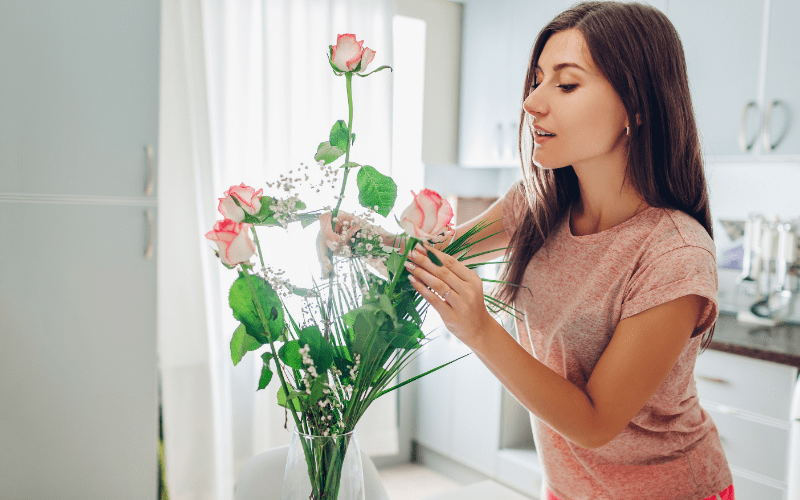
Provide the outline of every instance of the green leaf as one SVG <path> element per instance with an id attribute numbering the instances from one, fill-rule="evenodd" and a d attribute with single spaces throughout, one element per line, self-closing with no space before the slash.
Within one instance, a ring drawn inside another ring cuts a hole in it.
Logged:
<path id="1" fill-rule="evenodd" d="M 396 275 L 406 268 L 403 265 L 403 256 L 396 252 L 392 252 L 387 259 L 386 264 L 387 271 L 392 275 Z"/>
<path id="2" fill-rule="evenodd" d="M 387 216 L 393 207 L 397 196 L 397 187 L 392 178 L 382 174 L 373 167 L 366 165 L 359 170 L 357 177 L 357 183 L 359 190 L 359 202 L 364 208 L 374 209 L 378 213 L 385 217 Z"/>
<path id="3" fill-rule="evenodd" d="M 318 147 L 317 153 L 315 155 L 315 161 L 319 162 L 321 159 L 326 165 L 334 161 L 346 153 L 339 148 L 330 144 L 329 142 L 322 142 Z"/>
<path id="4" fill-rule="evenodd" d="M 394 320 L 396 317 L 396 312 L 394 307 L 391 302 L 390 298 L 384 294 L 380 294 L 379 297 L 379 305 L 382 311 L 384 311 L 388 316 Z"/>
<path id="5" fill-rule="evenodd" d="M 259 381 L 258 390 L 262 390 L 266 388 L 271 380 L 273 374 L 270 368 L 268 363 L 265 362 L 262 367 L 261 375 Z"/>
<path id="6" fill-rule="evenodd" d="M 357 75 L 361 77 L 365 77 L 377 72 L 381 71 L 385 69 L 389 69 L 393 71 L 391 67 L 386 65 L 384 65 L 370 72 L 365 74 L 355 73 Z"/>
<path id="7" fill-rule="evenodd" d="M 298 340 L 292 340 L 294 341 L 287 342 L 279 349 L 278 356 L 288 367 L 299 370 L 304 368 L 304 365 L 302 361 L 302 356 L 299 352 L 299 350 L 302 346 Z"/>
<path id="8" fill-rule="evenodd" d="M 302 404 L 306 398 L 304 393 L 293 391 L 287 396 L 283 386 L 277 391 L 277 400 L 279 405 L 288 409 L 296 411 L 302 411 Z"/>
<path id="9" fill-rule="evenodd" d="M 329 138 L 330 139 L 329 144 L 341 150 L 345 151 L 347 147 L 348 133 L 347 123 L 343 120 L 338 120 L 332 127 Z"/>
<path id="10" fill-rule="evenodd" d="M 441 365 L 433 369 L 427 371 L 421 374 L 406 380 L 401 383 L 380 392 L 374 399 L 376 399 L 382 396 L 387 393 L 397 389 L 420 378 L 421 378 L 440 369 L 473 353 L 469 352 L 447 363 Z"/>
<path id="11" fill-rule="evenodd" d="M 307 397 L 308 404 L 314 404 L 320 400 L 325 398 L 324 390 L 328 388 L 326 384 L 328 384 L 329 380 L 327 372 L 319 374 L 321 375 L 315 379 L 311 385 L 310 393 Z"/>
<path id="12" fill-rule="evenodd" d="M 231 356 L 234 366 L 237 365 L 248 351 L 254 351 L 263 345 L 253 337 L 247 334 L 245 324 L 240 324 L 234 332 L 233 336 L 230 343 Z"/>
<path id="13" fill-rule="evenodd" d="M 304 297 L 315 297 L 319 295 L 315 290 L 311 289 L 304 288 L 298 287 L 292 287 L 292 293 L 299 296 Z"/>
<path id="14" fill-rule="evenodd" d="M 437 266 L 441 267 L 443 265 L 439 258 L 429 250 L 426 250 L 427 255 L 430 260 Z"/>
<path id="15" fill-rule="evenodd" d="M 333 361 L 334 348 L 328 341 L 322 337 L 319 327 L 314 325 L 302 329 L 298 336 L 299 346 L 310 345 L 309 356 L 314 360 L 314 364 L 318 374 L 321 374 L 330 368 Z"/>
<path id="16" fill-rule="evenodd" d="M 272 341 L 280 340 L 285 324 L 282 304 L 278 295 L 264 278 L 255 275 L 245 276 L 240 271 L 240 276 L 232 285 L 229 295 L 229 304 L 233 311 L 233 316 L 245 325 L 246 333 L 262 344 L 266 344 Z M 266 329 L 262 323 L 256 308 L 258 304 L 263 312 L 267 322 Z M 249 279 L 256 291 L 256 296 L 254 298 L 246 279 Z"/>
<path id="17" fill-rule="evenodd" d="M 356 134 L 355 133 L 351 133 L 351 145 L 354 145 L 355 140 L 356 136 Z"/>
<path id="18" fill-rule="evenodd" d="M 334 356 L 334 364 L 338 370 L 342 372 L 343 376 L 349 378 L 349 372 L 353 365 L 353 362 L 339 356 Z"/>
<path id="19" fill-rule="evenodd" d="M 343 164 L 341 168 L 351 168 L 360 167 L 361 165 L 356 162 L 348 162 L 344 164 Z"/>
<path id="20" fill-rule="evenodd" d="M 400 320 L 396 329 L 390 339 L 390 345 L 393 347 L 406 350 L 420 348 L 419 339 L 424 339 L 424 335 L 419 327 L 412 322 Z"/>
<path id="21" fill-rule="evenodd" d="M 270 208 L 270 206 L 275 204 L 277 200 L 269 196 L 262 196 L 260 202 L 261 200 L 261 206 L 259 211 L 256 216 L 260 218 L 264 218 L 274 212 Z"/>

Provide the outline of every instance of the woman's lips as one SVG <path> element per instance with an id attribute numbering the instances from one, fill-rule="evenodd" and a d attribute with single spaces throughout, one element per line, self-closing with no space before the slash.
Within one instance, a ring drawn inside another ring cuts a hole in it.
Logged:
<path id="1" fill-rule="evenodd" d="M 535 133 L 534 134 L 534 140 L 536 144 L 542 144 L 545 142 L 555 138 L 555 136 L 542 136 Z"/>

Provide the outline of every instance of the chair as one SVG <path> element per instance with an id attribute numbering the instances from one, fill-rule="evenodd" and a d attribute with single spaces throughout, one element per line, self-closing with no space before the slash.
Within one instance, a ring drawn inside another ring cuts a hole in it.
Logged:
<path id="1" fill-rule="evenodd" d="M 253 457 L 246 462 L 237 480 L 234 491 L 234 500 L 282 500 L 283 481 L 289 446 L 280 447 L 269 450 Z M 386 490 L 382 483 L 376 467 L 368 455 L 362 453 L 362 463 L 366 500 L 389 500 Z"/>

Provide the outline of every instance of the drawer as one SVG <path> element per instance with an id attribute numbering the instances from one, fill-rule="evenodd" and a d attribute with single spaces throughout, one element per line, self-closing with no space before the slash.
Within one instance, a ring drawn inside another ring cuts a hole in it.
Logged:
<path id="1" fill-rule="evenodd" d="M 733 468 L 732 475 L 735 496 L 736 500 L 786 500 L 786 490 L 773 485 L 760 482 L 750 477 L 750 475 L 744 475 Z"/>
<path id="2" fill-rule="evenodd" d="M 790 409 L 792 393 L 797 377 L 797 369 L 794 367 L 708 349 L 698 356 L 695 369 L 695 379 L 700 399 L 711 401 L 756 413 L 788 422 L 790 418 Z"/>
<path id="3" fill-rule="evenodd" d="M 704 407 L 708 411 L 717 427 L 723 448 L 730 466 L 747 470 L 785 484 L 787 476 L 789 430 L 781 429 L 764 424 L 743 419 L 736 416 L 723 413 Z"/>

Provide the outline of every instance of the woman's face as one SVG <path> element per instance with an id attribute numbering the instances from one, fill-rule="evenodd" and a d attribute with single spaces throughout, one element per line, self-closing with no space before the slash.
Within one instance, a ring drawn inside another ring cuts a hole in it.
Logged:
<path id="1" fill-rule="evenodd" d="M 622 102 L 609 82 L 594 64 L 588 48 L 580 31 L 575 28 L 552 35 L 547 41 L 535 69 L 534 85 L 523 104 L 528 123 L 534 128 L 534 145 L 533 161 L 538 167 L 552 169 L 572 165 L 577 168 L 582 166 L 603 165 L 610 161 L 625 164 L 625 129 L 628 124 L 627 114 Z M 551 133 L 555 136 L 540 136 L 537 131 Z"/>

